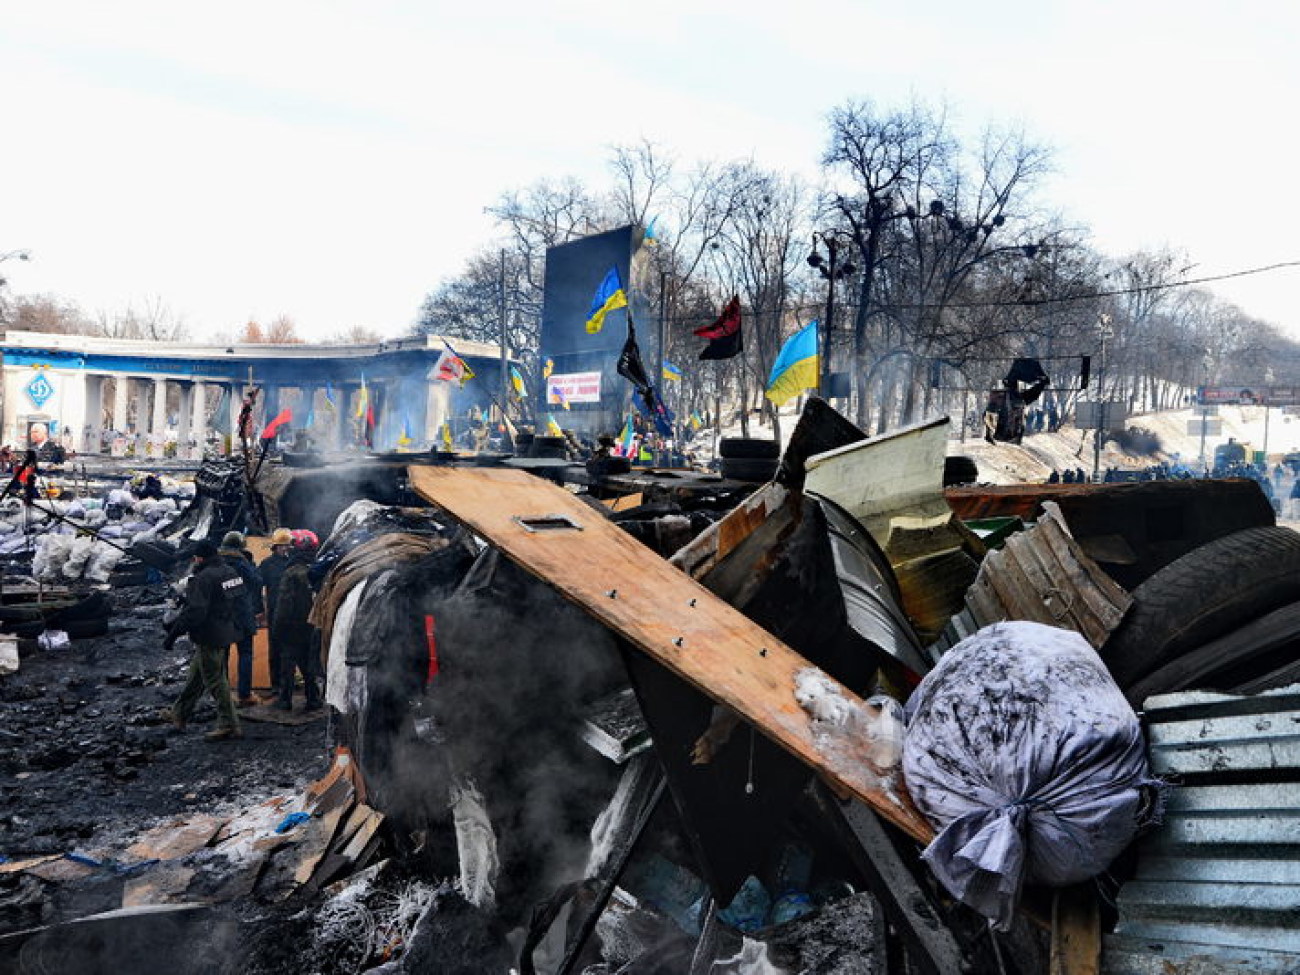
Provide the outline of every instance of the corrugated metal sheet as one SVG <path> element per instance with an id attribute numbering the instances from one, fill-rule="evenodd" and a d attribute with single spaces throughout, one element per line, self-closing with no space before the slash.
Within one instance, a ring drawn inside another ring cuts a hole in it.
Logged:
<path id="1" fill-rule="evenodd" d="M 1121 888 L 1118 899 L 1120 918 L 1115 934 L 1106 938 L 1103 971 L 1112 975 L 1214 975 L 1243 972 L 1300 973 L 1300 694 L 1295 687 L 1251 697 L 1189 692 L 1159 696 L 1145 702 L 1152 770 L 1179 783 L 1172 793 L 1164 823 L 1140 843 L 1137 875 Z"/>
<path id="2" fill-rule="evenodd" d="M 1034 621 L 1079 632 L 1095 648 L 1100 648 L 1132 603 L 1131 597 L 1084 553 L 1072 536 L 1054 502 L 1044 502 L 1044 514 L 1032 528 L 1008 537 L 1002 549 L 991 551 L 985 556 L 975 581 L 966 594 L 965 609 L 955 616 L 940 639 L 930 648 L 935 659 L 954 644 L 991 623 L 1009 620 Z"/>

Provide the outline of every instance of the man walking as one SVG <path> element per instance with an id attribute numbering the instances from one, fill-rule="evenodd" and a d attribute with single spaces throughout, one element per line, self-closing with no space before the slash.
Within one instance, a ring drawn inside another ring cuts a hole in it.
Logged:
<path id="1" fill-rule="evenodd" d="M 270 538 L 272 554 L 262 561 L 258 567 L 264 594 L 265 620 L 268 636 L 268 661 L 272 688 L 278 699 L 282 664 L 278 643 L 275 638 L 274 616 L 281 579 L 290 562 L 289 552 L 292 540 L 292 532 L 287 528 L 280 527 L 274 530 Z"/>
<path id="2" fill-rule="evenodd" d="M 194 550 L 194 570 L 186 590 L 185 606 L 168 631 L 163 647 L 170 651 L 180 635 L 187 634 L 194 645 L 187 682 L 166 717 L 180 730 L 185 728 L 202 693 L 206 688 L 217 708 L 217 727 L 205 736 L 209 742 L 242 737 L 238 717 L 231 698 L 226 674 L 230 644 L 235 641 L 237 604 L 244 595 L 244 583 L 239 573 L 222 558 L 213 544 L 205 540 L 198 543 Z"/>
<path id="3" fill-rule="evenodd" d="M 244 583 L 245 592 L 235 607 L 237 666 L 237 705 L 242 708 L 258 704 L 258 699 L 252 696 L 252 683 L 254 643 L 258 617 L 263 613 L 261 578 L 249 552 L 245 548 L 245 536 L 239 532 L 231 531 L 224 535 L 219 553 L 239 574 Z"/>
<path id="4" fill-rule="evenodd" d="M 316 556 L 318 545 L 317 537 L 312 531 L 300 530 L 292 533 L 292 545 L 289 565 L 280 580 L 272 627 L 272 639 L 278 644 L 282 669 L 279 684 L 279 695 L 275 707 L 282 710 L 291 710 L 296 671 L 301 673 L 305 690 L 305 706 L 309 711 L 322 707 L 321 689 L 317 681 L 318 666 L 313 658 L 319 655 L 316 629 L 307 621 L 315 598 L 309 579 L 309 568 Z"/>

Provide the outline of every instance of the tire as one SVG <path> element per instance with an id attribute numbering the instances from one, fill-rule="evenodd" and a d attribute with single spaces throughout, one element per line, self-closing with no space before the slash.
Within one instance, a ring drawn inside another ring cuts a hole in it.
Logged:
<path id="1" fill-rule="evenodd" d="M 747 482 L 765 482 L 774 478 L 779 464 L 778 459 L 744 459 L 723 457 L 721 464 L 721 473 L 723 478 Z"/>
<path id="2" fill-rule="evenodd" d="M 945 458 L 943 481 L 944 487 L 977 483 L 979 478 L 977 463 L 972 458 L 965 456 L 950 456 Z"/>
<path id="3" fill-rule="evenodd" d="M 1300 534 L 1290 529 L 1270 525 L 1238 531 L 1198 547 L 1155 573 L 1132 592 L 1134 603 L 1125 619 L 1104 645 L 1100 653 L 1120 687 L 1125 690 L 1184 653 L 1209 642 L 1288 603 L 1300 600 Z"/>
<path id="4" fill-rule="evenodd" d="M 1192 688 L 1237 693 L 1255 693 L 1294 682 L 1294 674 L 1300 663 L 1300 602 L 1294 602 L 1261 616 L 1209 643 L 1186 652 L 1135 683 L 1126 691 L 1130 701 L 1137 709 L 1150 696 Z"/>
<path id="5" fill-rule="evenodd" d="M 725 437 L 720 440 L 719 447 L 719 456 L 725 459 L 752 460 L 778 459 L 780 455 L 780 445 L 776 440 L 755 438 L 729 438 Z"/>

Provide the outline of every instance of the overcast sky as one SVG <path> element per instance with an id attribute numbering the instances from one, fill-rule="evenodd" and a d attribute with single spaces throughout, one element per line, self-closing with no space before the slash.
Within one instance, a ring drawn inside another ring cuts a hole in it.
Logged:
<path id="1" fill-rule="evenodd" d="M 394 336 L 411 325 L 423 296 L 494 235 L 483 209 L 508 189 L 568 173 L 601 184 L 610 145 L 651 138 L 685 161 L 753 156 L 760 165 L 815 174 L 829 108 L 853 97 L 900 105 L 912 95 L 949 102 L 965 126 L 1014 121 L 1058 151 L 1047 198 L 1112 254 L 1167 245 L 1187 251 L 1196 277 L 1300 259 L 1300 195 L 1295 188 L 1300 3 L 1175 0 L 876 3 L 584 2 L 374 3 L 266 0 L 258 3 L 0 2 L 0 83 L 4 138 L 0 145 L 0 252 L 29 248 L 33 261 L 3 265 L 15 293 L 53 292 L 92 313 L 160 299 L 185 319 L 195 339 L 288 314 L 308 338 L 324 338 L 357 324 Z M 1300 337 L 1300 268 L 1215 285 L 1217 293 Z"/>

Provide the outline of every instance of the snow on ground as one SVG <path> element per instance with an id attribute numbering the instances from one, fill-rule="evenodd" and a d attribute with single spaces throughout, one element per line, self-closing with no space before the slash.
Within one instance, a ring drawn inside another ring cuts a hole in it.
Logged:
<path id="1" fill-rule="evenodd" d="M 1253 450 L 1266 449 L 1271 468 L 1288 452 L 1300 451 L 1300 416 L 1284 415 L 1281 410 L 1246 406 L 1220 406 L 1218 417 L 1222 427 L 1221 434 L 1205 437 L 1203 448 L 1200 437 L 1188 429 L 1199 414 L 1189 409 L 1130 416 L 1126 427 L 1147 429 L 1158 437 L 1161 449 L 1153 456 L 1125 455 L 1114 442 L 1108 442 L 1100 454 L 1100 471 L 1110 467 L 1134 471 L 1161 462 L 1179 462 L 1199 469 L 1201 453 L 1212 463 L 1214 448 L 1232 438 Z M 982 484 L 1044 483 L 1052 471 L 1081 468 L 1091 476 L 1094 462 L 1094 432 L 1067 425 L 1056 433 L 1027 434 L 1021 445 L 986 443 L 979 434 L 968 433 L 963 441 L 955 424 L 949 443 L 949 454 L 971 456 L 977 463 Z M 703 464 L 712 456 L 713 431 L 701 430 L 689 444 Z M 780 427 L 783 440 L 788 438 L 798 419 L 797 400 L 781 411 Z M 771 437 L 774 432 L 755 415 L 750 418 L 748 437 Z M 720 430 L 720 437 L 739 437 L 743 435 L 738 422 Z"/>

